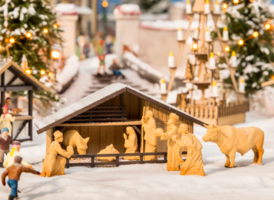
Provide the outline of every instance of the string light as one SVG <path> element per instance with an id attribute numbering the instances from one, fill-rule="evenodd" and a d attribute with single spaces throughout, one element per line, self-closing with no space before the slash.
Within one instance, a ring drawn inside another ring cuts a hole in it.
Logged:
<path id="1" fill-rule="evenodd" d="M 233 0 L 234 5 L 235 4 L 238 4 L 239 2 L 239 0 Z"/>
<path id="2" fill-rule="evenodd" d="M 226 52 L 229 52 L 230 51 L 230 47 L 228 46 L 226 46 L 225 49 Z"/>
<path id="3" fill-rule="evenodd" d="M 216 53 L 219 57 L 221 54 L 221 52 L 219 51 Z"/>
<path id="4" fill-rule="evenodd" d="M 31 70 L 27 69 L 26 72 L 29 76 L 31 74 Z"/>
<path id="5" fill-rule="evenodd" d="M 255 38 L 259 36 L 259 33 L 256 31 L 254 31 L 252 35 L 253 35 L 254 39 Z"/>
<path id="6" fill-rule="evenodd" d="M 245 42 L 241 39 L 239 40 L 238 41 L 238 45 L 242 46 L 244 43 Z"/>
<path id="7" fill-rule="evenodd" d="M 51 72 L 48 74 L 51 79 L 54 79 L 54 74 Z"/>
<path id="8" fill-rule="evenodd" d="M 46 28 L 44 28 L 43 31 L 46 35 L 48 33 L 48 29 Z"/>
<path id="9" fill-rule="evenodd" d="M 12 44 L 15 43 L 15 39 L 14 38 L 10 38 L 9 42 Z"/>
<path id="10" fill-rule="evenodd" d="M 228 8 L 228 4 L 227 3 L 223 3 L 222 7 L 223 9 L 227 9 Z"/>
<path id="11" fill-rule="evenodd" d="M 2 45 L 0 45 L 0 52 L 2 49 Z"/>
<path id="12" fill-rule="evenodd" d="M 59 53 L 60 55 L 59 51 L 55 50 L 53 50 L 51 54 L 53 59 L 55 59 L 59 58 Z"/>
<path id="13" fill-rule="evenodd" d="M 27 32 L 26 35 L 27 38 L 31 38 L 32 36 L 33 35 L 29 32 Z"/>
<path id="14" fill-rule="evenodd" d="M 266 23 L 265 25 L 265 29 L 268 30 L 270 29 L 270 24 Z"/>
<path id="15" fill-rule="evenodd" d="M 55 29 L 59 28 L 58 27 L 58 24 L 54 24 L 53 27 Z"/>
<path id="16" fill-rule="evenodd" d="M 45 75 L 45 70 L 41 70 L 40 73 L 41 75 Z"/>

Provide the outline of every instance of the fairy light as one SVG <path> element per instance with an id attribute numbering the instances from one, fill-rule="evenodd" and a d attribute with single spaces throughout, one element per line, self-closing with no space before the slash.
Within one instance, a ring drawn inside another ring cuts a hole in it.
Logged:
<path id="1" fill-rule="evenodd" d="M 15 39 L 14 38 L 10 38 L 9 42 L 12 44 L 16 43 L 15 42 Z"/>
<path id="2" fill-rule="evenodd" d="M 51 71 L 48 75 L 51 79 L 54 79 L 54 75 Z"/>
<path id="3" fill-rule="evenodd" d="M 238 45 L 242 46 L 244 43 L 245 42 L 241 39 L 239 40 L 238 41 Z"/>
<path id="4" fill-rule="evenodd" d="M 269 30 L 271 26 L 269 25 L 271 24 L 266 23 L 265 25 L 265 29 L 268 30 Z"/>
<path id="5" fill-rule="evenodd" d="M 221 52 L 219 50 L 216 54 L 218 55 L 216 56 L 220 56 L 221 54 Z"/>
<path id="6" fill-rule="evenodd" d="M 104 0 L 102 3 L 102 7 L 106 8 L 107 6 L 108 8 L 108 1 Z"/>
<path id="7" fill-rule="evenodd" d="M 229 52 L 230 51 L 230 47 L 228 46 L 226 46 L 225 49 L 226 52 Z"/>
<path id="8" fill-rule="evenodd" d="M 43 31 L 46 35 L 48 33 L 48 29 L 46 28 L 44 28 Z"/>
<path id="9" fill-rule="evenodd" d="M 258 37 L 259 35 L 258 31 L 254 31 L 252 35 L 253 35 L 254 38 Z"/>
<path id="10" fill-rule="evenodd" d="M 56 25 L 55 23 L 53 26 L 54 29 L 57 29 L 58 27 L 57 23 Z"/>
<path id="11" fill-rule="evenodd" d="M 31 70 L 27 69 L 26 72 L 29 76 L 31 74 Z"/>
<path id="12" fill-rule="evenodd" d="M 229 4 L 226 3 L 222 4 L 222 8 L 225 9 L 229 8 L 228 7 L 228 5 Z"/>
<path id="13" fill-rule="evenodd" d="M 59 53 L 60 55 L 59 51 L 55 50 L 53 50 L 51 54 L 53 59 L 58 59 L 59 57 Z"/>
<path id="14" fill-rule="evenodd" d="M 27 38 L 31 38 L 32 36 L 33 35 L 29 32 L 27 32 L 26 35 Z"/>
<path id="15" fill-rule="evenodd" d="M 45 75 L 45 70 L 41 70 L 40 73 L 41 75 Z"/>
<path id="16" fill-rule="evenodd" d="M 198 49 L 198 45 L 195 41 L 192 45 L 193 50 L 196 51 Z"/>
<path id="17" fill-rule="evenodd" d="M 2 45 L 0 45 L 0 52 L 2 49 Z"/>
<path id="18" fill-rule="evenodd" d="M 239 0 L 233 0 L 234 5 L 235 4 L 238 4 L 239 2 Z"/>

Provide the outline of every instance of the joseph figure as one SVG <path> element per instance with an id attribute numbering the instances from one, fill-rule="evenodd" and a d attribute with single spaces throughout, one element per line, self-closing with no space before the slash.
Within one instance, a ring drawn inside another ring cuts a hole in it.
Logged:
<path id="1" fill-rule="evenodd" d="M 145 133 L 144 139 L 145 141 L 145 151 L 146 153 L 151 152 L 155 152 L 156 150 L 156 144 L 157 146 L 156 139 L 156 134 L 155 136 L 156 126 L 155 120 L 153 117 L 153 112 L 149 110 L 148 110 L 142 120 L 143 126 Z M 156 156 L 144 156 L 144 160 L 148 160 L 146 161 L 152 160 L 156 160 Z"/>
<path id="2" fill-rule="evenodd" d="M 178 132 L 178 128 L 175 124 L 179 119 L 179 118 L 176 114 L 172 113 L 171 113 L 169 117 L 169 119 L 167 123 L 167 131 L 165 132 L 160 128 L 156 129 L 156 135 L 158 138 L 159 136 L 161 140 L 167 140 L 167 149 L 168 147 L 167 156 L 167 170 L 170 171 L 179 171 L 179 165 L 181 164 L 179 160 L 178 159 L 178 154 L 179 148 L 176 142 L 179 137 Z"/>

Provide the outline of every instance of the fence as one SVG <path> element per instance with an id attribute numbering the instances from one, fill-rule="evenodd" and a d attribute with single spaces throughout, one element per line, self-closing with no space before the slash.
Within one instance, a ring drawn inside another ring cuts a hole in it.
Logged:
<path id="1" fill-rule="evenodd" d="M 167 161 L 167 152 L 154 152 L 150 153 L 132 153 L 112 154 L 94 154 L 76 155 L 72 155 L 71 158 L 67 159 L 66 158 L 66 163 L 65 167 L 67 168 L 71 167 L 82 166 L 94 167 L 100 165 L 114 165 L 118 167 L 120 165 L 137 164 L 156 163 L 166 163 Z M 78 163 L 71 163 L 68 161 L 72 158 L 90 158 L 91 160 L 91 162 Z M 116 157 L 116 160 L 112 162 L 102 162 L 104 161 L 95 162 L 95 158 L 97 157 Z M 153 156 L 151 155 L 160 156 L 164 156 L 164 159 L 162 160 L 153 160 L 147 161 L 142 158 L 145 156 Z M 119 158 L 124 156 L 128 157 L 135 156 L 140 156 L 140 160 L 136 160 L 132 161 L 133 160 L 127 161 L 129 160 L 122 160 L 122 162 Z M 185 153 L 186 155 L 186 152 L 182 152 L 183 154 Z"/>
<path id="2" fill-rule="evenodd" d="M 239 114 L 240 113 L 244 113 L 249 111 L 249 102 L 247 101 L 241 104 L 237 104 L 233 105 L 231 104 L 227 106 L 226 105 L 216 106 L 201 106 L 189 105 L 186 107 L 180 109 L 187 113 L 197 118 L 202 118 L 215 119 L 219 117 L 223 117 L 231 115 Z"/>

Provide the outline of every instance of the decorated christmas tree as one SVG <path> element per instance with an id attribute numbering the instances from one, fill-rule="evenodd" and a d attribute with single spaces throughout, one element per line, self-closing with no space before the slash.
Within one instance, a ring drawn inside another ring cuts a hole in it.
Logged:
<path id="1" fill-rule="evenodd" d="M 262 83 L 269 80 L 274 73 L 274 67 L 270 64 L 274 61 L 273 42 L 272 44 L 273 36 L 273 16 L 269 13 L 267 5 L 263 1 L 249 0 L 230 0 L 228 1 L 224 1 L 222 6 L 225 13 L 223 17 L 223 21 L 226 26 L 220 30 L 223 34 L 223 39 L 225 42 L 227 33 L 228 33 L 228 42 L 229 48 L 227 47 L 226 51 L 229 51 L 230 57 L 230 61 L 234 61 L 232 56 L 236 54 L 236 67 L 235 79 L 239 82 L 240 80 L 245 82 L 245 91 L 246 95 L 251 94 L 262 89 L 261 84 Z M 224 84 L 226 88 L 233 88 L 231 77 L 224 79 Z M 224 57 L 221 56 L 219 66 L 221 69 L 227 67 Z M 214 33 L 215 37 L 217 37 L 217 33 Z"/>
<path id="2" fill-rule="evenodd" d="M 60 101 L 60 97 L 54 93 L 56 82 L 54 75 L 53 62 L 52 54 L 59 53 L 52 51 L 52 45 L 61 43 L 60 34 L 61 31 L 58 25 L 55 13 L 54 14 L 48 2 L 43 0 L 7 0 L 0 2 L 0 46 L 2 59 L 11 59 L 21 65 L 28 74 L 32 75 L 52 89 L 52 92 L 38 91 L 34 94 L 34 98 L 38 99 L 45 105 L 49 105 L 54 101 Z M 12 93 L 12 96 L 24 96 L 24 92 L 20 93 Z"/>

